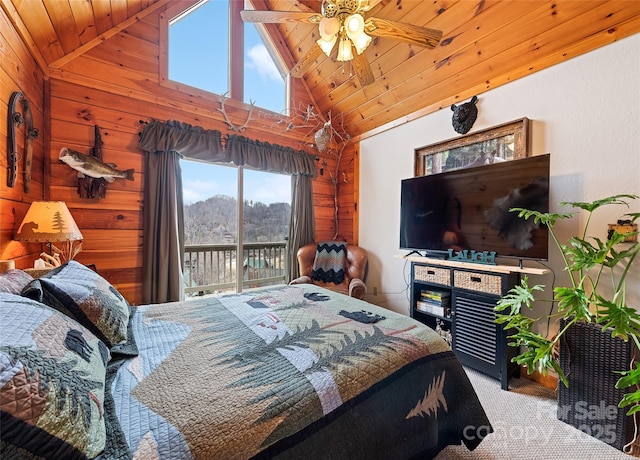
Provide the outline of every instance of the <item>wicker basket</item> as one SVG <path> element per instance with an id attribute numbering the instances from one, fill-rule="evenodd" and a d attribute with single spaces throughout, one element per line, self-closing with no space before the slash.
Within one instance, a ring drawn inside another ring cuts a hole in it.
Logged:
<path id="1" fill-rule="evenodd" d="M 616 406 L 627 390 L 614 388 L 619 376 L 614 372 L 629 369 L 632 354 L 636 351 L 632 341 L 625 342 L 618 338 L 613 338 L 609 332 L 602 332 L 601 327 L 590 323 L 579 322 L 571 326 L 560 340 L 560 364 L 569 381 L 569 387 L 565 387 L 562 382 L 558 382 L 558 419 L 563 421 L 620 450 L 633 438 L 633 417 L 627 417 L 625 409 L 620 409 Z M 566 321 L 562 320 L 560 326 L 562 330 L 565 326 Z"/>
<path id="2" fill-rule="evenodd" d="M 502 295 L 502 277 L 495 275 L 454 270 L 454 286 L 460 288 L 492 294 L 498 295 Z"/>
<path id="3" fill-rule="evenodd" d="M 446 269 L 420 265 L 414 265 L 414 279 L 418 281 L 422 281 L 427 282 L 450 286 L 451 284 L 450 270 Z"/>

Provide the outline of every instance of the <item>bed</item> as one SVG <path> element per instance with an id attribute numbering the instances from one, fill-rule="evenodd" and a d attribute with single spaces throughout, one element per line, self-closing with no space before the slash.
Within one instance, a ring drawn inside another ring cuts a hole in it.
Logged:
<path id="1" fill-rule="evenodd" d="M 279 286 L 181 302 L 131 307 L 103 277 L 76 262 L 71 262 L 34 281 L 13 272 L 11 283 L 0 280 L 0 420 L 1 430 L 0 457 L 7 458 L 197 459 L 432 458 L 447 445 L 464 443 L 472 451 L 493 429 L 462 367 L 442 338 L 413 319 L 314 285 Z"/>

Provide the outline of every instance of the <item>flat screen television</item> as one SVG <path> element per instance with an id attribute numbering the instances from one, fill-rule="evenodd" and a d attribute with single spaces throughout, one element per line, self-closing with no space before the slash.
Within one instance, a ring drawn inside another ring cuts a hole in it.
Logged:
<path id="1" fill-rule="evenodd" d="M 400 249 L 415 251 L 430 257 L 446 257 L 450 248 L 455 251 L 468 250 L 495 252 L 495 257 L 543 260 L 548 260 L 548 232 L 546 226 L 534 224 L 533 219 L 525 220 L 509 209 L 519 207 L 547 212 L 549 208 L 549 184 L 550 154 L 530 157 L 402 180 L 401 189 Z"/>

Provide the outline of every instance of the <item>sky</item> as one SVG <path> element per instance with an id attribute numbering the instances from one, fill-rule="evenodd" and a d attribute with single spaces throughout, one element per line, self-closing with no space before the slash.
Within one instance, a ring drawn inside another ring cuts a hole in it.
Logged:
<path id="1" fill-rule="evenodd" d="M 228 91 L 228 0 L 210 0 L 195 11 L 176 22 L 170 27 L 169 50 L 169 78 L 184 83 L 221 95 Z M 285 100 L 283 79 L 253 24 L 245 23 L 245 79 L 244 90 L 245 102 L 254 101 L 256 106 L 280 113 L 284 110 Z M 183 160 L 181 164 L 183 175 L 183 196 L 185 204 L 193 203 L 218 194 L 237 196 L 237 169 L 233 168 Z M 271 174 L 245 170 L 245 183 L 244 199 L 266 203 L 290 202 L 290 176 Z"/>
<path id="2" fill-rule="evenodd" d="M 190 204 L 207 199 L 209 197 L 220 194 L 237 197 L 237 169 L 233 167 L 211 165 L 199 162 L 182 160 L 181 165 L 183 176 L 183 204 Z M 274 174 L 244 169 L 244 200 L 257 201 L 267 204 L 282 202 L 290 203 L 291 191 L 291 180 L 290 175 Z"/>

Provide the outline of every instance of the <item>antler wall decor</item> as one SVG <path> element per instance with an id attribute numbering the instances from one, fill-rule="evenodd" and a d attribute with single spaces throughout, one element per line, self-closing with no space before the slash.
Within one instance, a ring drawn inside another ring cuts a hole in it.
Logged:
<path id="1" fill-rule="evenodd" d="M 225 101 L 228 99 L 227 94 L 229 93 L 224 93 L 220 99 L 221 107 L 218 111 L 220 111 L 223 115 L 225 122 L 232 131 L 237 132 L 242 132 L 248 125 L 249 121 L 253 120 L 251 117 L 255 103 L 255 101 L 250 100 L 250 106 L 248 115 L 246 120 L 244 124 L 239 126 L 234 125 L 229 119 L 226 113 L 225 105 Z"/>
<path id="2" fill-rule="evenodd" d="M 339 180 L 340 172 L 340 164 L 343 153 L 351 138 L 344 128 L 344 120 L 343 113 L 333 117 L 330 111 L 326 120 L 319 114 L 315 113 L 313 105 L 309 105 L 303 108 L 294 108 L 290 116 L 282 115 L 272 126 L 284 126 L 286 131 L 305 128 L 309 129 L 301 143 L 309 147 L 314 147 L 325 157 L 336 157 L 335 171 L 328 174 L 333 185 L 334 197 L 334 216 L 335 234 L 333 239 L 337 239 L 339 232 L 339 224 L 338 215 L 339 211 L 338 196 L 339 183 L 347 183 L 347 175 L 342 172 L 342 180 Z M 319 175 L 323 175 L 324 167 L 328 166 L 326 160 L 322 158 L 322 167 Z"/>

